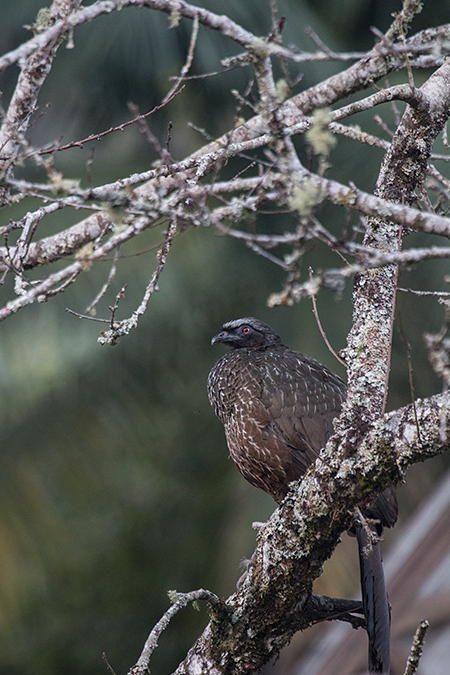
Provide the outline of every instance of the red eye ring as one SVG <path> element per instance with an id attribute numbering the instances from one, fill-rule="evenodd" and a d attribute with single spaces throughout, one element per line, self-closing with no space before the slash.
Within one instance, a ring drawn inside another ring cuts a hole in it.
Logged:
<path id="1" fill-rule="evenodd" d="M 250 334 L 251 330 L 252 329 L 247 326 L 243 328 L 242 331 L 243 334 L 246 335 Z"/>

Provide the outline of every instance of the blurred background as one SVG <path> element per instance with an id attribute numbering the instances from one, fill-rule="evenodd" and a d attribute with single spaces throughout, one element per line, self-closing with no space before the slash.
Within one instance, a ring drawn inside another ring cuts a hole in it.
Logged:
<path id="1" fill-rule="evenodd" d="M 97 344 L 100 325 L 68 315 L 66 307 L 82 313 L 106 279 L 112 261 L 100 262 L 64 293 L 46 304 L 26 308 L 0 326 L 0 671 L 12 675 L 92 674 L 106 671 L 103 652 L 116 673 L 126 672 L 137 659 L 149 631 L 169 605 L 167 590 L 186 591 L 203 587 L 225 597 L 234 591 L 242 558 L 250 557 L 256 541 L 251 522 L 266 519 L 275 508 L 270 498 L 246 483 L 229 458 L 222 426 L 215 417 L 206 397 L 206 375 L 223 351 L 209 342 L 226 320 L 252 314 L 272 324 L 290 346 L 313 355 L 346 377 L 321 340 L 308 299 L 295 307 L 267 308 L 268 295 L 282 289 L 283 271 L 238 243 L 205 228 L 186 231 L 176 240 L 159 285 L 138 328 L 113 348 Z M 33 144 L 74 141 L 129 120 L 128 101 L 145 113 L 160 102 L 185 61 L 191 26 L 183 20 L 171 30 L 166 16 L 150 10 L 127 9 L 102 17 L 74 31 L 75 49 L 61 47 L 39 102 L 41 114 L 32 129 Z M 372 25 L 385 32 L 400 4 L 387 0 L 279 0 L 279 15 L 286 16 L 285 43 L 315 49 L 304 29 L 310 25 L 330 48 L 343 51 L 365 50 L 373 45 Z M 222 75 L 189 81 L 182 95 L 147 121 L 163 145 L 172 121 L 171 151 L 178 160 L 204 144 L 202 136 L 187 125 L 190 121 L 214 137 L 232 127 L 238 105 L 230 89 L 244 93 L 252 73 L 243 67 Z M 442 386 L 430 367 L 423 345 L 423 332 L 438 332 L 444 323 L 443 310 L 435 298 L 398 294 L 403 336 L 395 332 L 389 405 L 391 409 L 411 401 L 405 340 L 410 343 L 416 397 L 438 393 Z M 99 142 L 58 154 L 54 165 L 68 177 L 97 185 L 150 167 L 157 157 L 134 125 Z M 155 250 L 135 256 L 161 240 L 161 231 L 152 231 L 127 247 L 117 278 L 97 313 L 106 317 L 120 287 L 129 284 L 117 318 L 128 316 L 139 303 L 155 265 Z M 172 621 L 150 663 L 154 673 L 172 672 L 205 625 L 208 615 L 188 607 Z M 329 158 L 333 178 L 373 191 L 383 153 L 341 139 Z M 393 552 L 403 524 L 430 494 L 450 462 L 444 456 L 412 469 L 399 491 L 400 519 L 397 531 L 387 533 L 385 550 Z M 345 597 L 357 592 L 357 559 L 355 542 L 345 535 L 315 591 Z M 351 284 L 339 297 L 323 291 L 317 299 L 325 332 L 336 350 L 343 348 L 351 322 Z M 33 23 L 41 3 L 35 0 L 1 2 L 0 49 L 3 54 L 31 35 L 22 26 Z M 220 70 L 220 59 L 238 52 L 234 44 L 211 31 L 200 30 L 191 74 Z M 258 36 L 270 32 L 270 3 L 263 0 L 228 0 L 226 13 Z M 400 285 L 421 290 L 446 290 L 447 261 L 425 263 L 402 274 Z M 412 31 L 450 21 L 450 2 L 428 0 Z M 338 69 L 335 64 L 313 63 L 292 69 L 292 79 L 303 74 L 295 92 L 308 87 Z M 268 672 L 294 672 L 297 656 L 312 635 L 299 635 Z M 310 242 L 301 276 L 306 279 L 308 264 L 317 269 L 340 263 L 327 249 Z M 63 211 L 43 222 L 42 237 L 80 220 L 80 213 Z M 344 214 L 323 205 L 318 216 L 335 233 L 342 231 Z M 282 214 L 262 218 L 261 231 L 284 231 L 294 224 Z M 2 104 L 6 107 L 18 73 L 15 67 L 1 74 Z M 371 113 L 355 119 L 367 131 L 384 135 Z M 395 128 L 395 111 L 388 105 L 378 112 L 389 127 Z M 16 206 L 0 212 L 1 226 L 20 213 Z M 224 2 L 203 0 L 198 4 L 222 14 Z M 1 305 L 12 296 L 9 282 L 0 287 Z M 27 165 L 21 175 L 41 179 L 43 174 Z M 410 235 L 407 245 L 420 243 L 419 235 Z M 390 81 L 406 81 L 404 72 Z M 428 75 L 419 73 L 418 84 Z"/>

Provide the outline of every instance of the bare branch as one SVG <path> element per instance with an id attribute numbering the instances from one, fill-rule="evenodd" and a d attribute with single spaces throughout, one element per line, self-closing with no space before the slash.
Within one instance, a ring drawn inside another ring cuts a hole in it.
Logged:
<path id="1" fill-rule="evenodd" d="M 31 51 L 26 57 L 22 57 L 20 74 L 4 120 L 0 129 L 0 151 L 3 155 L 0 159 L 0 176 L 3 180 L 11 171 L 17 158 L 22 138 L 27 130 L 36 107 L 37 99 L 47 75 L 50 71 L 52 62 L 65 32 L 67 17 L 81 4 L 81 0 L 54 0 L 49 13 L 51 23 L 56 21 L 57 29 L 52 31 L 52 38 L 43 44 L 41 48 Z"/>
<path id="2" fill-rule="evenodd" d="M 227 620 L 228 608 L 215 594 L 208 590 L 201 589 L 185 593 L 179 593 L 172 591 L 168 594 L 174 597 L 171 607 L 165 613 L 152 630 L 147 639 L 142 652 L 136 664 L 130 670 L 128 675 L 148 675 L 149 671 L 149 663 L 152 653 L 158 645 L 158 641 L 162 632 L 167 628 L 172 618 L 183 608 L 189 604 L 198 602 L 200 600 L 205 600 L 211 606 L 211 613 L 219 615 L 225 620 Z"/>
<path id="3" fill-rule="evenodd" d="M 422 652 L 425 639 L 429 626 L 429 622 L 425 620 L 422 620 L 419 625 L 414 636 L 413 642 L 404 675 L 415 675 L 419 665 L 420 657 L 422 656 Z"/>
<path id="4" fill-rule="evenodd" d="M 144 120 L 167 105 L 170 102 L 185 88 L 181 86 L 181 88 L 167 96 L 161 104 L 154 107 L 153 109 L 146 113 L 136 115 L 133 119 L 99 133 L 90 135 L 82 140 L 71 142 L 62 146 L 55 146 L 37 151 L 38 155 L 52 154 L 76 147 L 83 148 L 85 144 L 97 140 L 97 141 L 110 134 L 119 131 L 124 131 L 125 128 Z M 32 156 L 33 152 L 28 155 Z"/>
<path id="5" fill-rule="evenodd" d="M 322 326 L 318 313 L 316 300 L 314 295 L 311 296 L 313 307 L 313 311 L 316 321 L 318 327 L 323 339 L 329 350 L 338 361 L 345 367 L 346 367 L 345 361 L 338 355 L 332 347 L 330 343 Z M 311 281 L 313 277 L 313 271 L 311 267 L 309 269 L 309 275 Z"/>
<path id="6" fill-rule="evenodd" d="M 98 342 L 112 345 L 135 328 L 157 290 L 175 236 L 188 228 L 208 226 L 241 242 L 285 271 L 288 279 L 282 292 L 269 297 L 269 304 L 289 304 L 309 294 L 319 324 L 314 295 L 323 287 L 341 290 L 348 278 L 354 277 L 354 319 L 345 358 L 349 371 L 349 398 L 332 439 L 298 489 L 294 488 L 269 522 L 259 529 L 257 550 L 241 589 L 224 603 L 207 590 L 180 595 L 149 635 L 141 656 L 129 675 L 144 675 L 161 632 L 180 608 L 199 598 L 211 604 L 211 622 L 176 672 L 197 673 L 253 672 L 273 658 L 298 630 L 323 620 L 340 619 L 362 627 L 359 603 L 312 595 L 312 583 L 353 518 L 356 508 L 386 486 L 400 481 L 411 464 L 439 454 L 450 447 L 450 398 L 448 392 L 385 415 L 398 267 L 450 257 L 449 246 L 428 245 L 428 237 L 421 237 L 420 247 L 402 249 L 403 229 L 450 238 L 450 180 L 429 164 L 432 146 L 450 115 L 450 24 L 404 38 L 421 2 L 409 0 L 386 33 L 374 30 L 376 45 L 367 53 L 336 54 L 310 32 L 319 50 L 311 53 L 282 45 L 281 34 L 285 19 L 278 17 L 275 0 L 271 1 L 272 27 L 269 36 L 259 37 L 228 18 L 182 0 L 96 0 L 84 7 L 79 0 L 54 0 L 46 24 L 33 26 L 34 38 L 0 58 L 0 70 L 17 63 L 21 71 L 0 131 L 0 167 L 3 202 L 8 205 L 32 195 L 42 206 L 0 228 L 5 244 L 0 250 L 1 281 L 14 280 L 13 296 L 0 311 L 0 322 L 31 303 L 43 302 L 64 291 L 98 260 L 113 260 L 108 276 L 84 314 L 67 310 L 85 320 L 108 291 L 112 296 L 109 318 L 94 319 L 106 324 Z M 193 23 L 185 60 L 163 102 L 148 112 L 100 133 L 56 147 L 35 148 L 27 136 L 40 91 L 60 44 L 85 22 L 127 7 L 164 12 L 174 28 L 182 17 Z M 191 71 L 202 35 L 201 25 L 228 38 L 233 51 L 243 52 L 222 60 L 223 67 L 244 66 L 251 71 L 248 87 L 236 95 L 239 107 L 235 126 L 217 139 L 208 137 L 203 148 L 177 162 L 167 148 L 143 120 L 170 103 Z M 121 130 L 136 122 L 160 157 L 151 169 L 86 189 L 57 173 L 47 155 L 83 145 Z M 331 146 L 339 135 L 384 150 L 385 154 L 374 195 L 333 179 Z M 128 299 L 123 281 L 113 290 L 124 245 L 152 228 L 164 229 L 155 264 L 135 310 L 126 309 L 125 319 L 118 318 Z M 338 61 L 358 60 L 353 65 L 290 98 L 290 65 L 331 59 Z M 389 142 L 341 121 L 394 100 L 406 103 L 403 117 L 395 106 L 393 122 L 380 122 Z M 336 268 L 319 270 L 304 283 L 300 283 L 300 263 L 311 239 L 340 255 Z M 448 387 L 450 346 L 446 327 L 437 335 L 425 335 L 433 366 Z M 68 228 L 44 238 L 47 216 L 67 207 L 95 212 Z M 31 159 L 47 170 L 48 185 L 12 175 L 17 161 Z M 343 225 L 321 225 L 314 210 L 325 200 L 341 208 Z M 372 92 L 374 84 L 398 69 L 406 71 L 410 82 Z M 274 221 L 264 233 L 262 214 L 283 213 L 292 231 L 283 232 Z M 412 68 L 439 67 L 419 89 L 414 86 Z M 275 84 L 274 57 L 280 59 L 286 86 Z M 339 102 L 369 88 L 368 94 L 346 106 Z M 48 271 L 43 265 L 70 256 L 74 257 Z M 43 278 L 36 280 L 27 270 L 42 265 Z M 292 138 L 305 133 L 306 150 Z"/>
<path id="7" fill-rule="evenodd" d="M 391 483 L 401 480 L 407 467 L 450 448 L 450 398 L 447 393 L 417 403 L 417 414 L 422 440 L 418 439 L 413 406 L 408 406 L 370 423 L 362 436 L 347 438 L 340 450 L 335 446 L 335 436 L 315 464 L 314 471 L 304 477 L 299 485 L 295 484 L 283 503 L 259 531 L 257 548 L 252 558 L 252 565 L 240 591 L 227 599 L 226 604 L 233 617 L 231 630 L 222 622 L 211 621 L 176 671 L 176 675 L 192 675 L 199 672 L 218 675 L 236 671 L 244 661 L 248 672 L 256 671 L 275 656 L 289 642 L 296 631 L 310 625 L 315 612 L 315 602 L 311 593 L 312 578 L 321 573 L 323 562 L 330 556 L 342 533 L 351 524 L 354 507 Z M 258 639 L 268 631 L 272 639 Z"/>
<path id="8" fill-rule="evenodd" d="M 133 313 L 131 317 L 116 323 L 113 322 L 109 331 L 102 331 L 98 341 L 103 345 L 107 343 L 114 346 L 122 336 L 127 335 L 132 329 L 137 327 L 139 319 L 144 313 L 151 295 L 158 290 L 158 281 L 164 266 L 166 262 L 169 251 L 177 231 L 177 223 L 175 218 L 170 225 L 167 234 L 164 244 L 157 254 L 158 264 L 156 269 L 145 291 L 144 296 L 139 306 Z"/>

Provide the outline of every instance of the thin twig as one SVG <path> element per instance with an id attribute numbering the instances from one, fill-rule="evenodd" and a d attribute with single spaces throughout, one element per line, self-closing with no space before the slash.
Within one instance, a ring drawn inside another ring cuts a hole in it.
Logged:
<path id="1" fill-rule="evenodd" d="M 422 620 L 417 629 L 414 636 L 410 654 L 408 658 L 404 675 L 414 675 L 417 671 L 422 654 L 425 637 L 430 625 L 427 620 Z"/>
<path id="2" fill-rule="evenodd" d="M 278 257 L 271 254 L 253 241 L 247 240 L 245 242 L 246 246 L 259 255 L 263 257 L 280 267 L 286 271 L 292 271 L 292 263 L 287 263 Z"/>
<path id="3" fill-rule="evenodd" d="M 152 653 L 158 645 L 158 640 L 161 634 L 168 626 L 172 618 L 183 608 L 190 603 L 194 603 L 200 600 L 205 600 L 221 614 L 225 619 L 227 612 L 225 603 L 218 598 L 215 594 L 210 591 L 202 589 L 185 593 L 180 593 L 170 592 L 169 596 L 173 595 L 176 599 L 168 610 L 164 614 L 151 631 L 146 641 L 141 654 L 136 664 L 130 670 L 128 675 L 148 675 L 149 671 L 149 663 Z"/>
<path id="4" fill-rule="evenodd" d="M 424 291 L 416 290 L 409 288 L 400 288 L 400 287 L 396 290 L 400 291 L 405 292 L 419 296 L 427 296 L 446 297 L 450 297 L 450 292 L 436 291 Z"/>
<path id="5" fill-rule="evenodd" d="M 116 274 L 117 270 L 117 262 L 119 258 L 119 246 L 114 253 L 114 258 L 107 279 L 100 290 L 96 296 L 88 306 L 85 311 L 86 315 L 91 315 L 95 307 L 106 292 L 111 284 Z"/>
<path id="6" fill-rule="evenodd" d="M 82 270 L 80 269 L 74 271 L 72 275 L 57 287 L 49 290 L 44 294 L 37 296 L 37 302 L 46 302 L 49 298 L 54 296 L 62 292 L 70 285 L 75 282 L 75 281 Z"/>
<path id="7" fill-rule="evenodd" d="M 186 61 L 181 70 L 180 76 L 176 78 L 175 83 L 163 99 L 163 104 L 171 100 L 176 92 L 181 83 L 189 71 L 191 67 L 198 35 L 199 23 L 198 16 L 195 16 L 193 20 L 191 37 Z"/>
<path id="8" fill-rule="evenodd" d="M 102 657 L 108 669 L 112 675 L 116 675 L 116 673 L 115 671 L 110 664 L 106 656 L 106 654 L 107 653 L 103 652 Z"/>
<path id="9" fill-rule="evenodd" d="M 81 319 L 85 319 L 98 322 L 110 324 L 110 319 L 104 319 L 97 317 L 79 313 L 67 307 L 66 306 L 66 311 L 70 314 L 71 314 Z"/>
<path id="10" fill-rule="evenodd" d="M 110 325 L 110 329 L 113 330 L 115 329 L 115 323 L 114 321 L 116 312 L 118 309 L 120 301 L 123 299 L 127 287 L 126 283 L 120 290 L 117 294 L 116 297 L 115 302 L 113 306 L 109 306 L 111 313 Z"/>
<path id="11" fill-rule="evenodd" d="M 156 152 L 165 164 L 173 164 L 175 160 L 167 149 L 162 146 L 157 138 L 151 130 L 145 120 L 140 120 L 138 123 L 141 132 L 151 147 L 153 147 Z M 137 115 L 139 111 L 137 107 L 134 103 L 130 102 L 127 105 L 129 110 L 134 114 Z"/>
<path id="12" fill-rule="evenodd" d="M 398 314 L 399 322 L 399 330 L 402 342 L 405 348 L 407 357 L 408 366 L 409 384 L 410 388 L 411 400 L 413 406 L 415 423 L 416 427 L 417 435 L 420 443 L 422 443 L 420 428 L 417 415 L 416 403 L 415 390 L 413 376 L 413 371 L 411 355 L 411 344 L 407 341 L 403 326 L 401 313 L 399 310 Z"/>
<path id="13" fill-rule="evenodd" d="M 323 328 L 319 317 L 315 295 L 312 295 L 311 297 L 313 308 L 313 313 L 315 317 L 319 330 L 329 350 L 338 361 L 346 368 L 346 363 L 336 352 L 331 345 Z M 309 276 L 312 281 L 313 275 L 313 269 L 309 266 Z"/>
<path id="14" fill-rule="evenodd" d="M 113 325 L 112 323 L 109 331 L 102 331 L 98 340 L 102 345 L 107 344 L 114 346 L 123 335 L 127 335 L 132 329 L 137 327 L 139 319 L 144 313 L 151 295 L 158 290 L 158 281 L 167 259 L 168 254 L 177 232 L 177 221 L 174 217 L 169 227 L 164 244 L 157 253 L 158 264 L 146 289 L 142 300 L 138 308 L 133 312 L 132 316 Z"/>
<path id="15" fill-rule="evenodd" d="M 40 155 L 52 154 L 72 148 L 77 147 L 83 148 L 86 143 L 98 140 L 110 134 L 118 131 L 122 131 L 127 127 L 140 121 L 145 119 L 164 107 L 170 102 L 184 89 L 184 85 L 176 91 L 168 98 L 148 112 L 143 114 L 139 114 L 133 119 L 104 131 L 97 134 L 93 134 L 79 141 L 73 141 L 65 145 L 46 149 L 39 150 L 37 154 Z"/>

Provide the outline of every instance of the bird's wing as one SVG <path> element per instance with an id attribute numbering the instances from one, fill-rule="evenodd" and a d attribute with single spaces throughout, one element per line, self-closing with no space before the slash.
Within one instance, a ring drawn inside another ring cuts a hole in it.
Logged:
<path id="1" fill-rule="evenodd" d="M 308 463 L 314 460 L 320 450 L 326 443 L 333 431 L 332 421 L 340 412 L 341 406 L 346 394 L 345 384 L 338 376 L 308 356 L 289 350 L 268 353 L 258 362 L 261 386 L 260 402 L 275 431 L 282 436 L 287 444 L 294 450 L 298 450 L 308 455 Z M 299 461 L 304 465 L 304 456 L 300 456 Z M 292 458 L 296 459 L 295 451 Z"/>

